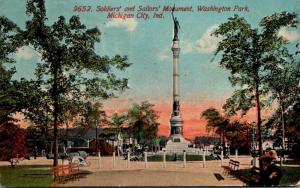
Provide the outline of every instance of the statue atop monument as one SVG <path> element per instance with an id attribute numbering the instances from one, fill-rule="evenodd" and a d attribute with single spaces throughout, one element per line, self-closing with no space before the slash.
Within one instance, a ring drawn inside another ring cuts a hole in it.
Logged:
<path id="1" fill-rule="evenodd" d="M 174 17 L 175 4 L 172 10 L 172 16 L 174 24 L 174 34 L 173 41 L 179 41 L 178 36 L 178 32 L 180 28 L 179 22 L 176 17 Z"/>

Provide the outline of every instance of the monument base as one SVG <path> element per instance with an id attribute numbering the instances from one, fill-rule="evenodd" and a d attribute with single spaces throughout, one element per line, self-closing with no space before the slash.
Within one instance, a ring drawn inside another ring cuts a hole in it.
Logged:
<path id="1" fill-rule="evenodd" d="M 190 143 L 189 141 L 185 140 L 185 138 L 180 134 L 175 134 L 170 136 L 168 141 L 167 142 L 166 147 L 161 150 L 165 151 L 167 153 L 172 153 L 181 154 L 185 151 L 187 152 L 185 153 L 195 154 L 199 151 L 194 148 L 188 147 Z"/>

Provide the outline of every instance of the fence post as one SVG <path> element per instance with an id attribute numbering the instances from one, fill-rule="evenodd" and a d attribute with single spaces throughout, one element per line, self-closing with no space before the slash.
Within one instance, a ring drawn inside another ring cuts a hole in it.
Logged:
<path id="1" fill-rule="evenodd" d="M 183 167 L 186 168 L 186 152 L 187 151 L 183 150 Z"/>
<path id="2" fill-rule="evenodd" d="M 253 166 L 256 167 L 256 158 L 257 157 L 253 156 Z"/>
<path id="3" fill-rule="evenodd" d="M 129 165 L 130 161 L 130 152 L 128 151 L 127 155 L 126 168 L 130 168 L 129 167 L 130 163 Z"/>
<path id="4" fill-rule="evenodd" d="M 203 153 L 202 157 L 203 161 L 203 167 L 205 167 L 206 166 L 205 161 L 205 157 L 206 151 L 207 150 L 203 149 Z"/>
<path id="5" fill-rule="evenodd" d="M 223 166 L 223 162 L 224 158 L 223 150 L 221 150 L 221 168 Z"/>
<path id="6" fill-rule="evenodd" d="M 148 166 L 148 165 L 147 162 L 148 164 L 147 157 L 147 152 L 145 150 L 144 154 L 145 168 L 149 167 Z"/>
<path id="7" fill-rule="evenodd" d="M 164 149 L 163 154 L 163 168 L 166 168 L 166 153 Z"/>
<path id="8" fill-rule="evenodd" d="M 98 163 L 98 168 L 101 168 L 101 154 L 99 150 L 98 155 L 98 161 L 97 159 Z"/>
<path id="9" fill-rule="evenodd" d="M 113 157 L 112 164 L 112 168 L 115 168 L 115 152 L 113 152 Z"/>

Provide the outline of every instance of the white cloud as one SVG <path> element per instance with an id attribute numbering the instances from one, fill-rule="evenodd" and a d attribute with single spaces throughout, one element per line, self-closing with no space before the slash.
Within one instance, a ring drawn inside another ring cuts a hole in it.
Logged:
<path id="1" fill-rule="evenodd" d="M 171 49 L 166 47 L 167 48 L 165 48 L 161 51 L 159 55 L 159 59 L 162 61 L 166 60 L 172 57 Z"/>
<path id="2" fill-rule="evenodd" d="M 23 48 L 19 48 L 16 53 L 16 59 L 19 60 L 29 60 L 33 58 L 34 56 L 34 52 L 35 54 L 34 50 L 28 47 L 21 47 Z"/>
<path id="3" fill-rule="evenodd" d="M 126 31 L 130 32 L 134 31 L 137 26 L 138 22 L 133 18 L 127 19 L 116 18 L 118 19 L 113 19 L 106 23 L 105 27 L 109 28 L 114 27 L 125 27 L 126 29 Z"/>
<path id="4" fill-rule="evenodd" d="M 184 45 L 183 49 L 183 52 L 184 54 L 191 53 L 196 50 L 195 47 L 195 45 L 194 44 L 190 42 L 191 43 L 189 43 L 184 44 L 183 42 L 183 47 Z"/>
<path id="5" fill-rule="evenodd" d="M 287 40 L 291 42 L 292 42 L 296 41 L 300 39 L 300 34 L 296 31 L 287 30 L 287 28 L 281 28 L 279 31 L 278 35 L 281 36 Z"/>
<path id="6" fill-rule="evenodd" d="M 218 38 L 214 36 L 211 36 L 211 33 L 219 26 L 215 25 L 213 25 L 209 27 L 201 37 L 196 40 L 196 42 L 189 42 L 185 44 L 182 50 L 183 50 L 183 53 L 210 53 L 217 49 Z"/>

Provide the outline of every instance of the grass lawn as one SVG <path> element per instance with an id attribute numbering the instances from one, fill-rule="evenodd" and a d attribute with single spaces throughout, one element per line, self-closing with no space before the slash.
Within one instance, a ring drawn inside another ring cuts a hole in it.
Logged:
<path id="1" fill-rule="evenodd" d="M 49 170 L 49 167 L 45 166 L 17 166 L 13 168 L 9 166 L 2 166 L 4 167 L 0 167 L 0 185 L 5 186 L 23 186 L 21 187 L 28 186 L 48 186 L 53 183 L 52 182 L 52 176 Z"/>
<path id="2" fill-rule="evenodd" d="M 282 167 L 283 175 L 283 176 L 280 182 L 280 185 L 295 185 L 300 179 L 300 167 L 290 167 L 284 166 L 286 167 Z"/>
<path id="3" fill-rule="evenodd" d="M 296 160 L 290 159 L 285 161 L 284 160 L 283 164 L 292 165 L 300 165 L 300 160 Z M 275 163 L 279 165 L 280 163 L 280 161 L 276 161 Z"/>
<path id="4" fill-rule="evenodd" d="M 166 161 L 183 161 L 183 155 L 166 155 Z M 151 156 L 148 156 L 147 160 L 152 162 L 156 162 L 155 161 L 159 162 L 163 161 L 163 156 L 161 155 L 155 155 Z M 202 161 L 202 155 L 186 155 L 186 160 L 189 161 Z M 208 160 L 206 161 L 213 160 L 215 159 L 211 156 L 206 156 L 206 158 L 204 159 Z M 144 158 L 141 159 L 144 160 Z"/>
<path id="5" fill-rule="evenodd" d="M 282 180 L 281 178 L 279 186 L 286 186 L 298 184 L 296 183 L 299 182 L 300 178 L 300 167 L 291 167 L 283 166 L 285 167 L 281 167 L 283 175 Z M 243 176 L 250 177 L 251 175 L 251 169 L 243 169 L 239 171 Z"/>

